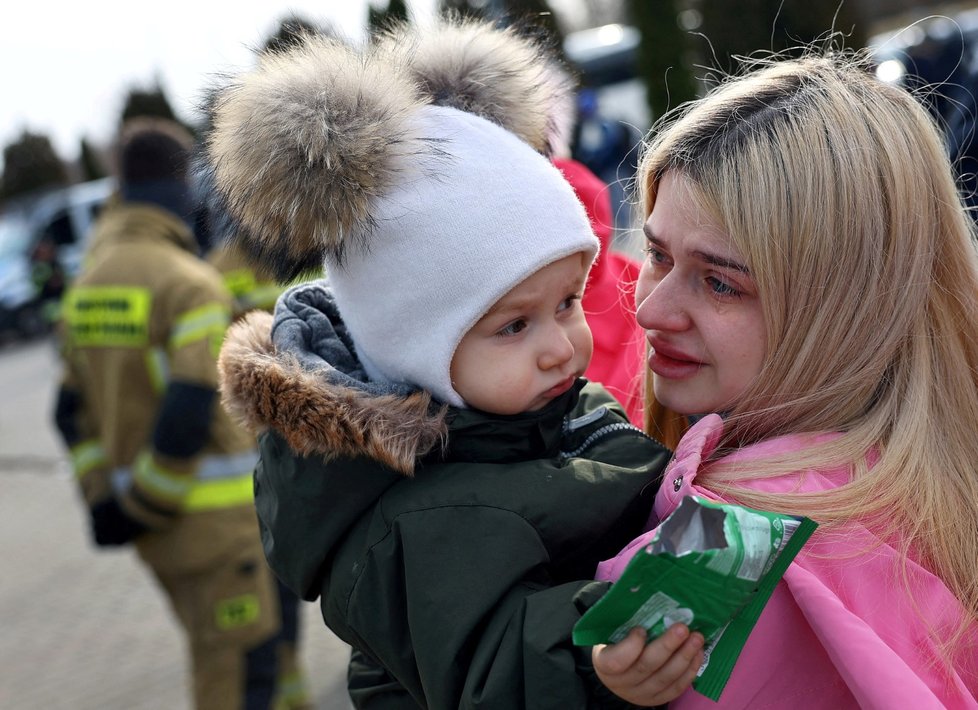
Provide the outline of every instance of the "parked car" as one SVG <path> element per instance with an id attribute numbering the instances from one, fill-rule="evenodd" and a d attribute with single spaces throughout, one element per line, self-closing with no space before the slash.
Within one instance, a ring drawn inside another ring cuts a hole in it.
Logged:
<path id="1" fill-rule="evenodd" d="M 0 215 L 0 333 L 26 337 L 36 336 L 50 329 L 52 312 L 65 285 L 79 271 L 93 222 L 114 190 L 116 184 L 111 177 L 51 191 L 41 196 L 10 207 Z"/>

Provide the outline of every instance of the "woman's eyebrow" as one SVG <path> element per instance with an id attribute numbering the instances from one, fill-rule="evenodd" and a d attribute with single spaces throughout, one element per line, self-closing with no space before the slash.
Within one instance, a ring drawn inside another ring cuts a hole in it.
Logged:
<path id="1" fill-rule="evenodd" d="M 750 272 L 749 268 L 745 265 L 731 259 L 699 250 L 691 252 L 691 255 L 712 265 L 741 272 L 749 276 Z"/>
<path id="2" fill-rule="evenodd" d="M 746 275 L 750 276 L 750 271 L 747 266 L 735 260 L 715 254 L 701 250 L 695 250 L 689 254 L 695 258 L 717 267 L 738 271 Z M 663 249 L 668 249 L 667 245 L 658 237 L 652 232 L 647 223 L 643 227 L 643 231 L 647 240 L 652 244 Z"/>

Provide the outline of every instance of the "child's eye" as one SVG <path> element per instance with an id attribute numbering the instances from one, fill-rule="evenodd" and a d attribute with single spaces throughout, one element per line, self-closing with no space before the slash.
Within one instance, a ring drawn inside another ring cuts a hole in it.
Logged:
<path id="1" fill-rule="evenodd" d="M 558 307 L 557 312 L 561 312 L 565 310 L 569 309 L 573 307 L 575 303 L 581 299 L 581 295 L 577 294 L 574 294 L 569 296 L 562 301 Z"/>
<path id="2" fill-rule="evenodd" d="M 648 256 L 650 263 L 655 264 L 663 264 L 667 263 L 668 259 L 665 253 L 658 249 L 655 245 L 650 244 L 643 249 Z"/>
<path id="3" fill-rule="evenodd" d="M 515 320 L 497 332 L 497 335 L 504 337 L 517 335 L 527 327 L 526 321 L 522 319 Z"/>
<path id="4" fill-rule="evenodd" d="M 713 294 L 720 297 L 740 297 L 742 292 L 721 280 L 711 276 L 706 279 L 707 282 Z"/>

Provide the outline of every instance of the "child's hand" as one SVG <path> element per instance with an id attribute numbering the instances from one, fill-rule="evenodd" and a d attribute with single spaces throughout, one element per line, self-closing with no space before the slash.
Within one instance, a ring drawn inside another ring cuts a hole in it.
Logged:
<path id="1" fill-rule="evenodd" d="M 607 688 L 623 699 L 636 705 L 651 706 L 667 703 L 680 695 L 691 685 L 703 660 L 703 636 L 697 632 L 691 634 L 685 625 L 676 623 L 660 636 L 646 645 L 646 631 L 640 627 L 635 628 L 617 644 L 595 646 L 592 651 L 593 665 L 599 678 Z"/>

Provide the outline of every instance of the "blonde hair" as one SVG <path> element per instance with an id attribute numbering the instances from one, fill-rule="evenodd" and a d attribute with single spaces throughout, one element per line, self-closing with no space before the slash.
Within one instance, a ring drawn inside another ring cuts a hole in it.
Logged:
<path id="1" fill-rule="evenodd" d="M 647 146 L 638 177 L 646 218 L 651 212 L 659 179 L 669 170 L 687 177 L 697 204 L 723 225 L 752 272 L 768 331 L 764 367 L 729 414 L 723 444 L 725 450 L 779 435 L 807 432 L 841 432 L 841 436 L 814 448 L 763 462 L 747 471 L 720 464 L 707 467 L 698 480 L 723 495 L 755 507 L 811 516 L 828 528 L 856 518 L 902 544 L 902 551 L 942 578 L 968 612 L 964 625 L 978 617 L 978 354 L 978 261 L 970 218 L 962 206 L 940 133 L 926 111 L 907 91 L 875 80 L 860 55 L 838 54 L 768 62 L 742 77 L 729 79 L 704 98 L 684 106 L 663 121 Z M 848 485 L 818 494 L 770 494 L 746 489 L 737 482 L 802 469 L 852 466 L 853 478 Z M 880 457 L 870 469 L 865 458 L 873 450 Z"/>

